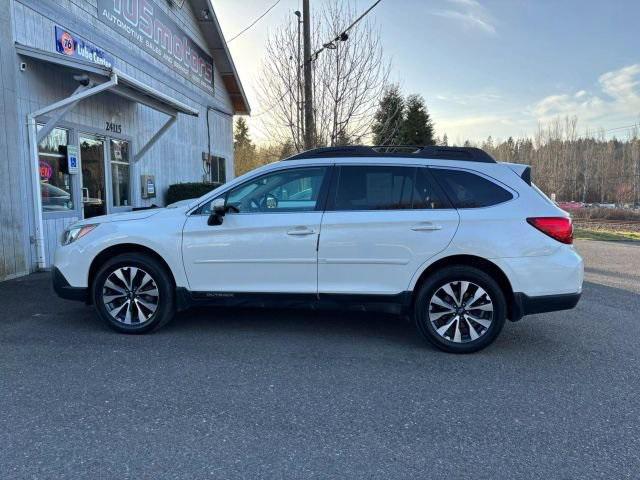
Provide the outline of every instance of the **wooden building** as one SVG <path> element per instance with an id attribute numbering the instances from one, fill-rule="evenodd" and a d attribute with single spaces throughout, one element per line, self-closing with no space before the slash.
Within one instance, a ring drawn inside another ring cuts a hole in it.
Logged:
<path id="1" fill-rule="evenodd" d="M 225 181 L 233 177 L 233 114 L 250 114 L 249 106 L 210 0 L 0 0 L 0 280 L 12 278 L 49 266 L 55 248 L 65 227 L 79 219 L 124 211 L 153 204 L 163 205 L 167 187 L 174 183 L 196 181 Z"/>

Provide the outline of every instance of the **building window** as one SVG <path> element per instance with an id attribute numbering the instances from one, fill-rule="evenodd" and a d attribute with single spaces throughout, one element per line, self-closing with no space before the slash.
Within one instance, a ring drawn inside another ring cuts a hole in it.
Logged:
<path id="1" fill-rule="evenodd" d="M 43 212 L 67 212 L 74 209 L 74 203 L 72 185 L 72 178 L 68 171 L 67 157 L 66 153 L 69 137 L 68 129 L 54 128 L 49 134 L 38 146 L 40 178 L 40 187 Z M 38 125 L 38 130 L 42 129 L 42 125 Z"/>
<path id="2" fill-rule="evenodd" d="M 226 182 L 226 162 L 225 158 L 212 156 L 211 159 L 211 182 L 224 183 Z"/>
<path id="3" fill-rule="evenodd" d="M 129 143 L 122 140 L 110 139 L 110 157 L 112 184 L 113 207 L 126 207 L 131 205 L 130 198 L 130 168 Z"/>

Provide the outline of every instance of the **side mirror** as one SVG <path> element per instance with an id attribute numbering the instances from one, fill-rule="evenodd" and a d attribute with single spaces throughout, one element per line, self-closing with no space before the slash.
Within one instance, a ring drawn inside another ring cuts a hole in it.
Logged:
<path id="1" fill-rule="evenodd" d="M 212 212 L 217 213 L 223 216 L 225 215 L 226 211 L 225 206 L 225 202 L 226 204 L 225 198 L 216 198 L 212 203 Z"/>
<path id="2" fill-rule="evenodd" d="M 225 204 L 225 198 L 216 198 L 212 203 L 212 212 L 209 217 L 207 222 L 209 226 L 217 226 L 223 224 L 223 219 L 226 213 Z"/>

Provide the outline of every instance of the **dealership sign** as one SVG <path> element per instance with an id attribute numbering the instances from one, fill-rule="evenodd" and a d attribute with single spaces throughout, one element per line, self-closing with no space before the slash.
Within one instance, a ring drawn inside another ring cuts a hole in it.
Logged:
<path id="1" fill-rule="evenodd" d="M 114 62 L 112 57 L 94 45 L 58 26 L 55 26 L 56 44 L 56 49 L 58 52 L 68 56 L 78 58 L 110 68 L 112 67 Z"/>
<path id="2" fill-rule="evenodd" d="M 209 93 L 213 93 L 213 59 L 189 37 L 161 8 L 150 0 L 98 0 L 99 19 L 135 43 L 143 50 Z"/>

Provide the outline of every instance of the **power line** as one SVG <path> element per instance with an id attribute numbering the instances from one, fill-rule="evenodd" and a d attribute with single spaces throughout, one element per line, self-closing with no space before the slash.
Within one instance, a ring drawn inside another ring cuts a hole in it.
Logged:
<path id="1" fill-rule="evenodd" d="M 618 127 L 605 130 L 604 131 L 605 133 L 613 131 L 626 129 L 637 128 L 639 127 L 639 124 L 637 122 L 636 124 Z"/>
<path id="2" fill-rule="evenodd" d="M 331 48 L 332 44 L 335 48 L 335 42 L 342 41 L 346 41 L 348 38 L 348 32 L 368 14 L 374 8 L 383 0 L 377 0 L 366 10 L 357 18 L 344 30 L 338 35 L 333 39 L 325 43 L 321 48 L 311 55 L 312 62 L 324 49 Z"/>
<path id="3" fill-rule="evenodd" d="M 326 44 L 320 49 L 311 55 L 312 62 L 331 42 L 346 40 L 345 35 L 358 23 L 383 0 L 377 0 L 334 39 Z M 251 114 L 252 118 L 258 117 L 266 114 L 272 112 L 287 95 L 292 94 L 290 89 L 284 92 L 274 103 L 272 106 L 263 111 L 256 114 Z M 242 34 L 256 23 L 278 4 L 280 0 L 279 0 L 274 4 L 250 25 L 241 32 L 227 42 L 228 44 Z M 304 67 L 304 62 L 300 67 Z"/>
<path id="4" fill-rule="evenodd" d="M 261 15 L 248 26 L 233 37 L 229 40 L 227 41 L 227 45 L 239 37 L 251 28 L 270 12 L 281 0 L 278 0 L 272 5 Z"/>

